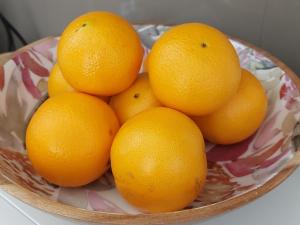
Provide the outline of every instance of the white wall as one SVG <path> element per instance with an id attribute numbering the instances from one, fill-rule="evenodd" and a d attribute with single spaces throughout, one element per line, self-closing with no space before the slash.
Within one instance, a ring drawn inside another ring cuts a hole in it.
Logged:
<path id="1" fill-rule="evenodd" d="M 133 23 L 161 23 L 172 24 L 193 21 L 199 21 L 207 23 L 217 27 L 230 35 L 244 39 L 268 50 L 281 59 L 300 74 L 300 0 L 0 0 L 0 10 L 18 29 L 25 37 L 30 42 L 43 37 L 51 35 L 59 35 L 67 23 L 75 17 L 86 11 L 95 10 L 108 10 L 116 12 L 126 17 Z M 4 38 L 0 36 L 0 50 L 3 49 L 4 42 Z"/>

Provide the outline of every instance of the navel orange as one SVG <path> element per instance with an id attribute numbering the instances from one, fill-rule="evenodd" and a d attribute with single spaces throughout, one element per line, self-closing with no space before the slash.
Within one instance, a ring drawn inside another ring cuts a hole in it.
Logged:
<path id="1" fill-rule="evenodd" d="M 49 97 L 51 97 L 68 92 L 77 92 L 65 79 L 58 65 L 59 64 L 55 64 L 52 69 L 49 76 L 48 83 L 48 93 Z M 110 100 L 109 96 L 96 96 L 98 97 L 104 101 L 107 102 Z"/>
<path id="2" fill-rule="evenodd" d="M 123 18 L 115 14 L 108 12 L 102 12 L 89 12 L 73 20 L 65 29 L 60 39 L 58 46 L 58 63 L 66 80 L 77 90 L 95 95 L 106 96 L 110 96 L 118 93 L 129 87 L 135 79 L 139 71 L 143 56 L 143 49 L 138 35 L 132 26 Z"/>
<path id="3" fill-rule="evenodd" d="M 48 93 L 50 97 L 61 94 L 67 92 L 73 92 L 75 91 L 73 87 L 67 82 L 63 76 L 59 67 L 58 64 L 55 64 L 52 69 L 49 76 L 48 83 Z"/>
<path id="4" fill-rule="evenodd" d="M 264 89 L 258 80 L 247 70 L 243 69 L 241 81 L 238 91 L 232 99 L 227 104 L 217 111 L 209 115 L 195 118 L 196 123 L 197 123 L 206 139 L 214 143 L 221 144 L 231 144 L 242 141 L 253 134 L 258 128 L 264 119 L 267 109 L 267 98 Z"/>
<path id="5" fill-rule="evenodd" d="M 26 132 L 26 145 L 29 157 L 35 170 L 43 177 L 50 182 L 65 187 L 75 187 L 87 184 L 98 178 L 105 172 L 108 167 L 111 143 L 119 126 L 118 121 L 112 109 L 104 102 L 98 98 L 84 94 L 75 92 L 58 95 L 48 99 L 40 106 L 31 119 Z"/>
<path id="6" fill-rule="evenodd" d="M 122 124 L 130 118 L 138 113 L 150 108 L 162 105 L 160 103 L 154 95 L 149 83 L 148 74 L 143 74 L 138 76 L 137 80 L 134 82 L 132 86 L 119 94 L 112 97 L 110 101 L 110 104 Z"/>
<path id="7" fill-rule="evenodd" d="M 111 165 L 117 188 L 125 199 L 130 203 L 146 212 L 162 212 L 178 210 L 183 208 L 195 199 L 201 191 L 205 183 L 207 168 L 204 143 L 202 135 L 196 124 L 188 117 L 182 113 L 172 109 L 163 107 L 157 107 L 142 112 L 125 122 L 117 134 L 113 142 L 111 153 Z"/>
<path id="8" fill-rule="evenodd" d="M 181 111 L 190 115 L 205 115 L 215 111 L 226 103 L 236 92 L 239 85 L 241 74 L 239 59 L 233 47 L 228 39 L 223 33 L 216 29 L 207 25 L 199 23 L 189 23 L 176 26 L 164 33 L 154 44 L 150 53 L 147 66 L 151 85 L 156 96 L 164 105 Z"/>

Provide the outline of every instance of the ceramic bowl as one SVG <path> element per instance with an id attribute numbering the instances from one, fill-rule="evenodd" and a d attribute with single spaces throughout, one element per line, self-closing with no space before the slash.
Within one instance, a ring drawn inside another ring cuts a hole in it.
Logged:
<path id="1" fill-rule="evenodd" d="M 88 221 L 119 224 L 162 224 L 209 217 L 239 206 L 256 198 L 269 191 L 281 182 L 296 168 L 296 164 L 290 164 L 296 156 L 299 118 L 300 114 L 300 97 L 298 89 L 300 83 L 296 75 L 281 62 L 267 53 L 239 40 L 230 39 L 240 58 L 241 66 L 253 72 L 263 85 L 268 97 L 268 111 L 264 122 L 254 135 L 241 143 L 225 146 L 207 143 L 206 147 L 208 163 L 208 175 L 204 192 L 192 203 L 184 209 L 175 212 L 152 214 L 144 214 L 127 203 L 119 194 L 115 188 L 112 173 L 108 172 L 98 180 L 84 187 L 71 189 L 51 185 L 38 175 L 33 169 L 27 156 L 24 141 L 25 129 L 32 114 L 36 109 L 47 97 L 47 80 L 49 72 L 56 60 L 56 49 L 58 38 L 47 38 L 24 48 L 11 55 L 8 60 L 0 68 L 0 173 L 3 177 L 0 181 L 0 187 L 24 201 L 34 206 L 50 212 L 74 218 Z M 140 35 L 144 45 L 146 55 L 154 42 L 168 27 L 160 25 L 144 25 L 135 27 Z"/>

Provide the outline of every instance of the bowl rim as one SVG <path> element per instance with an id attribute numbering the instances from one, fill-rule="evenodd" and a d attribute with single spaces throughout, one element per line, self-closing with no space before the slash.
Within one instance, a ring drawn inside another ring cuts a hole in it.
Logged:
<path id="1" fill-rule="evenodd" d="M 290 176 L 298 166 L 299 163 L 289 164 L 277 174 L 264 184 L 244 194 L 238 195 L 229 199 L 209 205 L 198 208 L 195 208 L 172 212 L 149 214 L 127 214 L 103 212 L 91 211 L 67 205 L 39 195 L 11 182 L 0 173 L 0 188 L 21 201 L 47 212 L 74 219 L 91 222 L 100 222 L 110 224 L 162 224 L 184 222 L 190 220 L 201 220 L 232 210 L 258 198 L 272 190 Z M 237 38 L 230 38 L 240 43 L 255 50 L 272 61 L 288 75 L 300 91 L 300 80 L 292 70 L 280 60 L 268 52 L 252 44 Z M 28 49 L 35 45 L 55 37 L 50 36 L 32 43 L 14 52 L 3 54 L 4 59 L 0 60 L 0 66 L 5 64 L 9 60 L 19 53 Z M 300 152 L 298 148 L 293 158 L 300 155 Z"/>

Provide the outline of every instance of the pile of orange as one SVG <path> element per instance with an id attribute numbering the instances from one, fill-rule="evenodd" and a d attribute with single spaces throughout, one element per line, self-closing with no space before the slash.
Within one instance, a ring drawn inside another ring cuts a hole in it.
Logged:
<path id="1" fill-rule="evenodd" d="M 26 143 L 28 154 L 34 168 L 39 174 L 50 182 L 65 187 L 76 187 L 85 185 L 97 179 L 111 167 L 118 190 L 128 202 L 146 212 L 162 212 L 182 209 L 194 200 L 202 191 L 206 180 L 207 169 L 204 139 L 217 144 L 231 144 L 244 140 L 255 132 L 264 118 L 267 108 L 267 99 L 263 88 L 255 76 L 240 67 L 238 55 L 225 34 L 210 26 L 199 23 L 191 23 L 175 26 L 163 34 L 154 44 L 147 59 L 147 73 L 139 74 L 143 56 L 143 49 L 140 38 L 131 24 L 120 16 L 107 12 L 90 12 L 77 18 L 66 27 L 60 38 L 57 51 L 58 60 L 50 74 L 48 85 L 49 97 L 37 110 L 31 118 L 26 134 Z"/>

